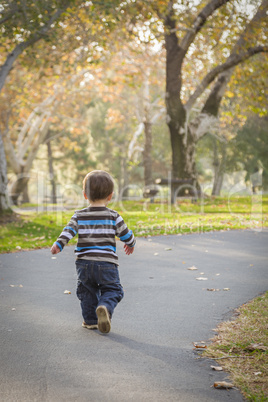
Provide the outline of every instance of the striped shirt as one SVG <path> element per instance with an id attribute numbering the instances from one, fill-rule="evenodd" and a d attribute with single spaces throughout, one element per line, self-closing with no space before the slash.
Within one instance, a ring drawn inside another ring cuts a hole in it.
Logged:
<path id="1" fill-rule="evenodd" d="M 84 259 L 89 260 L 110 262 L 118 265 L 118 257 L 116 253 L 116 241 L 115 237 L 117 237 L 130 247 L 134 247 L 136 241 L 131 230 L 129 230 L 122 217 L 115 211 L 105 207 L 89 207 L 75 212 L 71 219 L 55 242 L 61 251 L 68 242 L 78 233 L 78 240 L 75 252 L 78 259 Z"/>

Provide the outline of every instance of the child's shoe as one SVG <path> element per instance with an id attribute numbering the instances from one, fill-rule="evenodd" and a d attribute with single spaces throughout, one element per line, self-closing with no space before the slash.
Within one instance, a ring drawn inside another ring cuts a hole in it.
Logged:
<path id="1" fill-rule="evenodd" d="M 96 312 L 98 319 L 98 328 L 100 332 L 105 333 L 109 333 L 111 329 L 111 322 L 110 315 L 106 306 L 98 306 L 96 310 Z"/>
<path id="2" fill-rule="evenodd" d="M 82 327 L 85 328 L 92 330 L 97 329 L 98 329 L 98 325 L 96 324 L 92 325 L 86 324 L 83 320 Z"/>

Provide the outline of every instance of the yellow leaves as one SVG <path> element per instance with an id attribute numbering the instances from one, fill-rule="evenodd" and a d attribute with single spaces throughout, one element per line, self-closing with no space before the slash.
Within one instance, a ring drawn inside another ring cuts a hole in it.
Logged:
<path id="1" fill-rule="evenodd" d="M 81 149 L 81 148 L 82 147 L 76 146 L 73 148 L 74 152 L 78 153 Z"/>
<path id="2" fill-rule="evenodd" d="M 68 138 L 65 138 L 64 145 L 65 148 L 69 150 L 73 150 L 74 152 L 79 153 L 81 150 L 81 146 L 76 142 L 78 141 L 73 141 Z M 70 130 L 72 133 L 73 135 L 74 133 L 79 135 L 81 132 L 81 130 L 77 129 L 78 130 L 74 129 Z"/>
<path id="3" fill-rule="evenodd" d="M 83 132 L 82 128 L 78 127 L 71 127 L 70 130 L 71 133 L 77 135 L 83 134 L 81 133 Z M 74 144 L 77 145 L 77 143 Z"/>
<path id="4" fill-rule="evenodd" d="M 229 91 L 226 91 L 225 94 L 227 97 L 232 98 L 235 96 L 233 92 Z"/>
<path id="5" fill-rule="evenodd" d="M 119 110 L 115 109 L 109 108 L 107 112 L 107 122 L 108 128 L 112 128 L 112 127 L 117 125 L 117 124 L 122 122 L 126 119 L 125 118 L 121 113 Z"/>

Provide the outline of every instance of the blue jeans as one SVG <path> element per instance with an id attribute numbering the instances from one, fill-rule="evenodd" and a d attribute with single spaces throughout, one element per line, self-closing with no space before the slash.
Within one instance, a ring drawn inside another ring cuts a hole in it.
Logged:
<path id="1" fill-rule="evenodd" d="M 78 277 L 77 290 L 77 296 L 80 301 L 83 318 L 86 324 L 91 325 L 97 324 L 96 308 L 100 305 L 106 306 L 111 316 L 113 313 L 116 306 L 120 302 L 124 295 L 123 289 L 120 282 L 119 274 L 117 265 L 107 262 L 78 259 L 76 261 L 76 269 Z"/>

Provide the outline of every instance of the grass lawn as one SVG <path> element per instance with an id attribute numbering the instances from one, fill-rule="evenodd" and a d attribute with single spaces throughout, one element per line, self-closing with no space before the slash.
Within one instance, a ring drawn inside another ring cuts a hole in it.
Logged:
<path id="1" fill-rule="evenodd" d="M 236 320 L 222 323 L 218 328 L 218 333 L 213 340 L 213 344 L 209 345 L 203 356 L 213 358 L 224 370 L 229 372 L 233 384 L 241 390 L 243 394 L 248 400 L 262 402 L 267 401 L 268 393 L 268 329 L 267 325 L 268 321 L 268 291 L 266 294 L 241 307 L 237 311 L 239 315 Z"/>
<path id="2" fill-rule="evenodd" d="M 135 236 L 151 236 L 163 234 L 174 234 L 201 233 L 207 231 L 239 229 L 260 229 L 268 226 L 268 196 L 258 196 L 254 197 L 241 197 L 230 199 L 223 198 L 207 199 L 193 203 L 186 199 L 180 200 L 176 206 L 172 206 L 166 203 L 142 201 L 126 201 L 119 203 L 111 203 L 109 207 L 118 211 L 123 217 L 129 228 L 133 230 Z M 44 212 L 40 213 L 23 211 L 14 221 L 8 222 L 9 219 L 1 218 L 0 237 L 0 253 L 20 250 L 50 247 L 73 214 L 73 211 Z M 69 244 L 76 243 L 75 237 Z"/>

